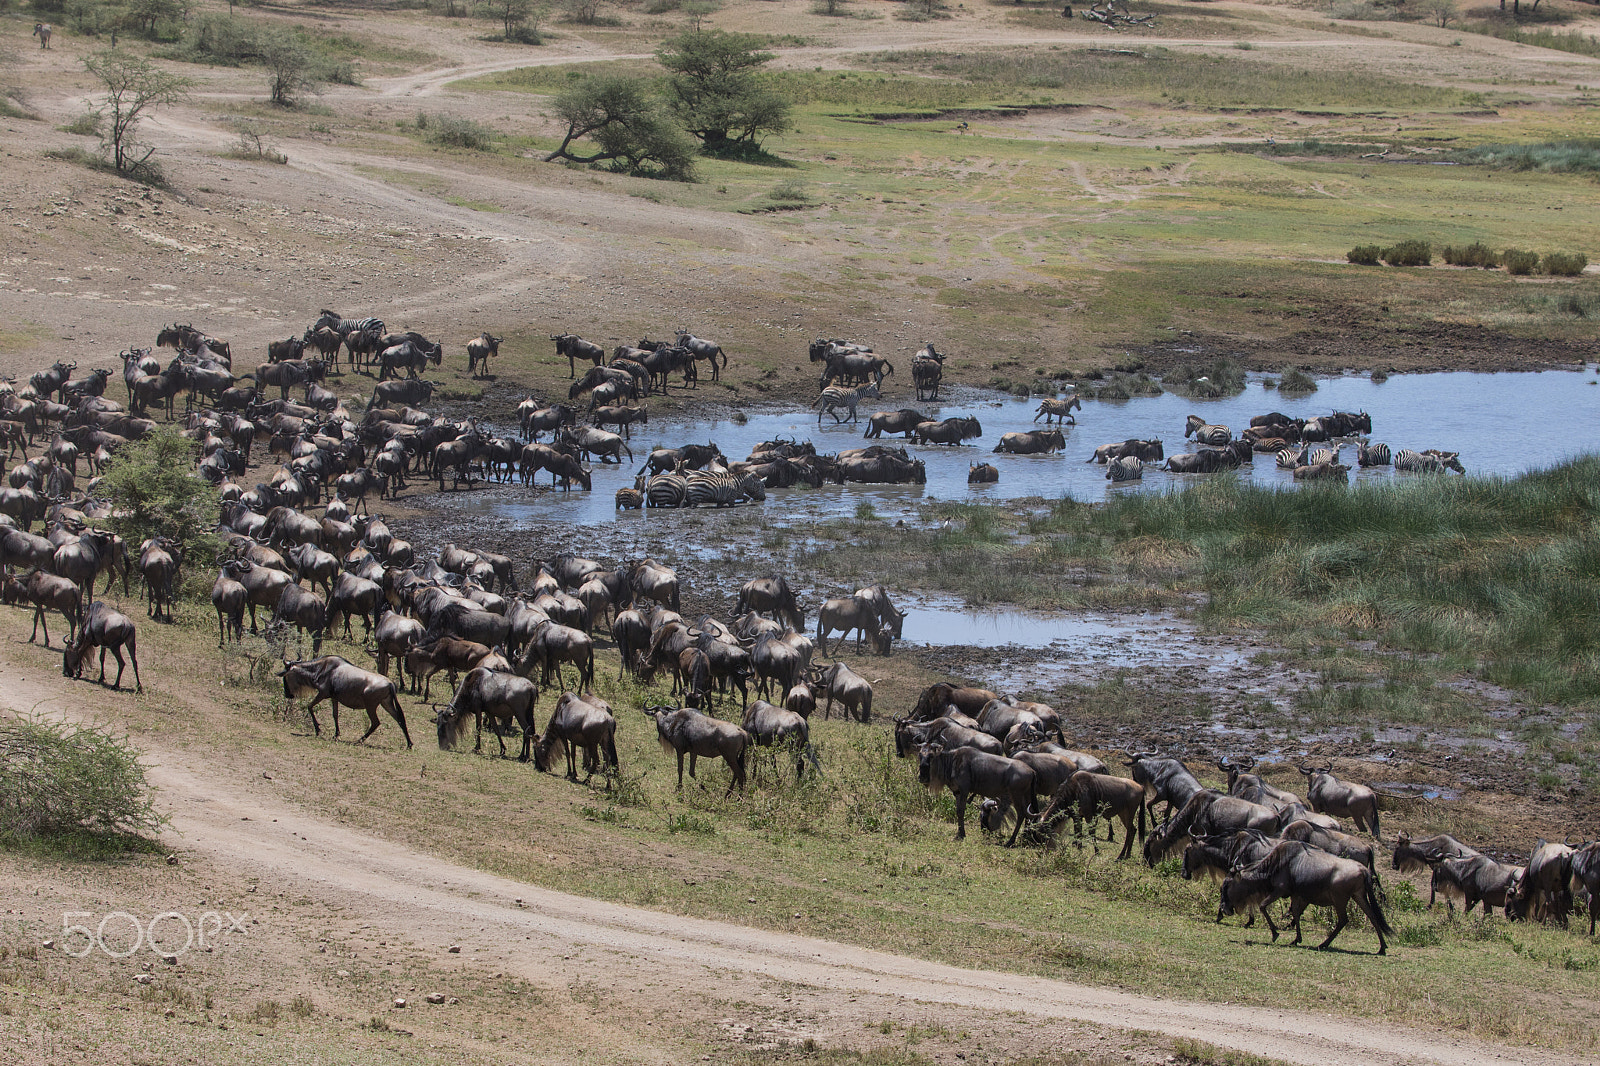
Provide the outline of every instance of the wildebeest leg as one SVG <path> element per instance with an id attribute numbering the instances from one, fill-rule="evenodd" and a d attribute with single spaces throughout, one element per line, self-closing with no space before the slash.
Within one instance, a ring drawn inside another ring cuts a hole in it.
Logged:
<path id="1" fill-rule="evenodd" d="M 257 606 L 253 601 L 249 603 L 251 622 L 250 631 L 252 635 L 258 635 L 257 616 Z"/>
<path id="2" fill-rule="evenodd" d="M 691 750 L 689 754 L 689 774 L 691 778 L 696 777 L 697 758 L 697 754 Z"/>
<path id="3" fill-rule="evenodd" d="M 125 663 L 120 646 L 114 646 L 110 649 L 116 660 L 118 668 L 115 680 L 113 686 L 114 689 L 120 689 L 120 679 L 124 672 Z"/>
<path id="4" fill-rule="evenodd" d="M 412 748 L 412 742 L 403 711 L 399 705 L 397 695 L 391 690 L 384 703 L 391 716 L 395 720 L 407 742 L 408 750 Z"/>
<path id="5" fill-rule="evenodd" d="M 677 787 L 681 791 L 683 784 L 684 758 L 684 753 L 680 750 L 677 757 L 678 767 L 678 783 Z"/>
<path id="6" fill-rule="evenodd" d="M 108 650 L 106 646 L 102 645 L 99 650 L 99 657 L 100 675 L 97 683 L 103 685 L 104 681 L 106 655 Z M 120 653 L 118 659 L 120 663 Z"/>
<path id="7" fill-rule="evenodd" d="M 968 794 L 964 791 L 957 791 L 956 796 L 958 819 L 958 831 L 956 839 L 961 840 L 965 838 L 965 827 L 964 823 L 965 813 L 969 798 Z"/>
<path id="8" fill-rule="evenodd" d="M 1342 902 L 1335 906 L 1338 920 L 1333 929 L 1325 940 L 1318 946 L 1318 950 L 1324 950 L 1328 948 L 1339 933 L 1348 923 L 1347 904 Z"/>
<path id="9" fill-rule="evenodd" d="M 743 794 L 746 788 L 746 773 L 745 769 L 746 751 L 741 751 L 732 767 L 734 775 L 724 796 L 725 799 L 730 796 L 736 785 Z"/>
<path id="10" fill-rule="evenodd" d="M 36 604 L 33 630 L 30 636 L 29 642 L 32 643 L 36 638 L 42 625 L 44 630 L 45 640 L 45 648 L 50 646 L 47 621 L 44 615 L 44 609 L 42 604 Z"/>
<path id="11" fill-rule="evenodd" d="M 1298 947 L 1302 942 L 1301 918 L 1308 904 L 1302 900 L 1296 899 L 1291 902 L 1289 916 L 1295 930 L 1295 939 L 1291 942 Z"/>
<path id="12" fill-rule="evenodd" d="M 1005 846 L 1009 848 L 1014 846 L 1026 817 L 1032 796 L 1022 797 L 1012 797 L 1012 805 L 1015 809 L 1015 822 L 1012 833 Z"/>
<path id="13" fill-rule="evenodd" d="M 226 624 L 223 611 L 219 609 L 217 613 L 219 625 L 219 649 L 224 648 L 226 643 Z"/>
<path id="14" fill-rule="evenodd" d="M 320 696 L 309 703 L 306 709 L 312 722 L 315 736 L 320 737 L 320 725 L 315 712 L 315 705 L 322 700 Z"/>
<path id="15" fill-rule="evenodd" d="M 1119 860 L 1125 860 L 1130 857 L 1135 837 L 1132 813 L 1124 809 L 1120 816 L 1124 824 L 1125 838 L 1124 846 L 1119 856 Z"/>

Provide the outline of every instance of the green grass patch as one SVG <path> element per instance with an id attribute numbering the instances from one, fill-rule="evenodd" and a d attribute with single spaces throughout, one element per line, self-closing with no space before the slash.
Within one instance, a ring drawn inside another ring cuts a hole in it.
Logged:
<path id="1" fill-rule="evenodd" d="M 1459 162 L 1515 171 L 1539 171 L 1551 173 L 1600 173 L 1600 138 L 1577 139 L 1527 144 L 1489 144 L 1455 151 L 1445 157 Z"/>
<path id="2" fill-rule="evenodd" d="M 1531 46 L 1556 50 L 1592 57 L 1600 57 L 1600 40 L 1588 33 L 1578 30 L 1560 31 L 1547 28 L 1525 28 L 1506 21 L 1459 23 L 1459 28 L 1465 31 Z"/>

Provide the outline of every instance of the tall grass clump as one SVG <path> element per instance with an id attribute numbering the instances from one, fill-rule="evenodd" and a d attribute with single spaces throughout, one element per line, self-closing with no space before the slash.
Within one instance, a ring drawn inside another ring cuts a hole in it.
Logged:
<path id="1" fill-rule="evenodd" d="M 1444 245 L 1440 252 L 1445 263 L 1451 265 L 1469 267 L 1493 268 L 1499 266 L 1499 257 L 1487 246 L 1480 241 L 1464 246 Z"/>
<path id="2" fill-rule="evenodd" d="M 492 151 L 496 132 L 489 127 L 465 117 L 444 113 L 429 114 L 425 112 L 418 112 L 414 121 L 416 127 L 430 143 L 443 147 L 482 151 Z"/>
<path id="3" fill-rule="evenodd" d="M 85 857 L 153 847 L 149 839 L 159 831 L 165 820 L 157 814 L 137 751 L 122 740 L 97 727 L 75 727 L 40 719 L 0 718 L 0 847 L 39 847 Z"/>
<path id="4" fill-rule="evenodd" d="M 1588 264 L 1587 257 L 1581 253 L 1561 253 L 1553 252 L 1544 254 L 1541 263 L 1543 273 L 1555 276 L 1577 276 L 1583 273 Z"/>
<path id="5" fill-rule="evenodd" d="M 1556 173 L 1600 173 L 1600 138 L 1580 138 L 1568 140 L 1527 144 L 1491 144 L 1455 151 L 1447 157 L 1457 162 L 1518 171 L 1538 171 Z"/>
<path id="6" fill-rule="evenodd" d="M 1381 252 L 1382 260 L 1392 266 L 1429 266 L 1432 260 L 1432 250 L 1429 242 L 1416 239 L 1407 239 L 1385 248 Z"/>
<path id="7" fill-rule="evenodd" d="M 1246 385 L 1246 376 L 1243 368 L 1231 359 L 1219 358 L 1207 364 L 1184 364 L 1167 373 L 1162 379 L 1162 384 L 1175 391 L 1180 391 L 1194 397 L 1212 399 L 1237 394 L 1243 391 Z"/>
<path id="8" fill-rule="evenodd" d="M 1530 251 L 1515 249 L 1506 249 L 1501 253 L 1500 260 L 1510 274 L 1524 276 L 1533 274 L 1538 266 L 1539 258 L 1538 254 Z"/>
<path id="9" fill-rule="evenodd" d="M 1470 32 L 1522 44 L 1592 57 L 1600 57 L 1600 39 L 1579 30 L 1574 30 L 1563 32 L 1545 28 L 1533 29 L 1491 21 L 1478 23 L 1462 23 L 1461 28 Z"/>
<path id="10" fill-rule="evenodd" d="M 1315 379 L 1297 368 L 1291 367 L 1285 369 L 1282 374 L 1278 386 L 1280 392 L 1291 394 L 1307 394 L 1317 391 L 1318 385 Z"/>
<path id="11" fill-rule="evenodd" d="M 1179 492 L 1115 497 L 1102 508 L 1071 512 L 1089 531 L 1118 539 L 1155 538 L 1194 545 L 1214 616 L 1353 627 L 1401 647 L 1481 659 L 1484 677 L 1556 702 L 1600 699 L 1600 613 L 1592 609 L 1600 594 L 1600 457 L 1590 455 L 1516 478 L 1440 477 L 1283 491 L 1220 480 Z"/>

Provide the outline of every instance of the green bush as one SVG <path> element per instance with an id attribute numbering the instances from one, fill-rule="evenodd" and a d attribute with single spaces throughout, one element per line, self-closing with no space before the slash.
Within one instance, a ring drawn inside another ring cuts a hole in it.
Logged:
<path id="1" fill-rule="evenodd" d="M 445 147 L 484 151 L 492 151 L 496 132 L 491 128 L 465 117 L 443 113 L 430 115 L 419 111 L 415 121 L 417 129 L 424 131 L 427 139 L 432 143 Z"/>
<path id="2" fill-rule="evenodd" d="M 1383 250 L 1378 245 L 1362 245 L 1352 248 L 1347 254 L 1348 263 L 1362 265 L 1378 265 Z"/>
<path id="3" fill-rule="evenodd" d="M 173 429 L 163 428 L 145 438 L 120 448 L 97 490 L 112 505 L 111 527 L 133 548 L 150 537 L 167 536 L 179 541 L 190 559 L 212 557 L 219 545 L 211 531 L 218 519 L 221 499 L 216 489 L 202 482 L 193 472 L 197 445 Z"/>
<path id="4" fill-rule="evenodd" d="M 1415 239 L 1408 239 L 1386 248 L 1381 253 L 1382 260 L 1392 266 L 1426 266 L 1431 264 L 1432 258 L 1431 246 L 1428 242 Z"/>
<path id="5" fill-rule="evenodd" d="M 1162 379 L 1162 384 L 1176 391 L 1180 391 L 1197 398 L 1213 399 L 1240 393 L 1244 390 L 1246 383 L 1245 373 L 1242 367 L 1231 359 L 1221 358 L 1207 364 L 1196 365 L 1184 364 L 1167 373 Z"/>
<path id="6" fill-rule="evenodd" d="M 1314 378 L 1296 368 L 1291 367 L 1284 370 L 1279 386 L 1280 391 L 1286 393 L 1309 393 L 1318 390 L 1318 385 Z"/>
<path id="7" fill-rule="evenodd" d="M 98 727 L 81 728 L 39 719 L 0 718 L 0 845 L 15 846 L 41 842 L 63 847 L 76 854 L 105 852 L 108 847 L 149 846 L 145 838 L 158 832 L 165 820 L 156 812 L 137 750 Z"/>
<path id="8" fill-rule="evenodd" d="M 1543 272 L 1548 275 L 1559 276 L 1577 276 L 1582 274 L 1588 264 L 1587 257 L 1581 253 L 1553 253 L 1545 254 L 1542 260 Z"/>
<path id="9" fill-rule="evenodd" d="M 1537 269 L 1539 258 L 1536 252 L 1514 249 L 1506 249 L 1501 255 L 1500 260 L 1511 275 L 1530 275 Z"/>
<path id="10" fill-rule="evenodd" d="M 1499 259 L 1490 248 L 1480 241 L 1461 247 L 1447 245 L 1442 248 L 1441 253 L 1446 264 L 1458 266 L 1471 267 L 1493 268 L 1499 265 Z"/>

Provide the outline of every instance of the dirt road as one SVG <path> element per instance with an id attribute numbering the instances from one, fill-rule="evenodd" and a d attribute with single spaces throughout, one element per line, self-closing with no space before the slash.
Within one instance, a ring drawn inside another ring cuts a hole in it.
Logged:
<path id="1" fill-rule="evenodd" d="M 1166 1000 L 1040 978 L 964 969 L 832 942 L 584 899 L 470 869 L 316 817 L 272 795 L 270 782 L 217 773 L 197 753 L 147 747 L 151 776 L 172 819 L 169 843 L 189 865 L 204 865 L 259 881 L 264 896 L 300 897 L 338 909 L 342 923 L 366 930 L 367 941 L 403 940 L 444 958 L 449 945 L 461 945 L 463 959 L 532 981 L 579 979 L 635 992 L 635 1007 L 664 1011 L 681 1006 L 685 987 L 713 1001 L 750 1000 L 778 988 L 786 1008 L 807 1018 L 806 1031 L 825 1036 L 859 1030 L 879 1017 L 925 1018 L 982 1032 L 985 1023 L 1020 1014 L 1042 1039 L 1059 1048 L 1060 1033 L 1045 1028 L 1066 1023 L 1080 1042 L 1118 1038 L 1083 1035 L 1101 1027 L 1159 1032 L 1314 1066 L 1439 1063 L 1461 1066 L 1517 1061 L 1528 1066 L 1575 1062 L 1575 1056 L 1491 1046 L 1453 1034 L 1277 1010 Z M 13 711 L 71 716 L 59 686 L 29 679 L 6 685 L 0 704 Z"/>

